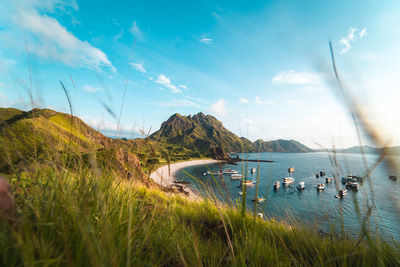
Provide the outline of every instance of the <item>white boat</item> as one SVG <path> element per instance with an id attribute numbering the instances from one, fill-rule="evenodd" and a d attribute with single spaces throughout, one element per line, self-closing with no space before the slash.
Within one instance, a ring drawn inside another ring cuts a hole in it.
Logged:
<path id="1" fill-rule="evenodd" d="M 257 202 L 258 203 L 265 201 L 265 198 L 264 197 L 259 195 L 259 196 L 256 197 L 253 201 Z"/>
<path id="2" fill-rule="evenodd" d="M 244 185 L 251 185 L 255 184 L 255 181 L 249 180 L 244 180 L 246 181 L 242 181 L 241 185 L 242 183 L 242 187 Z"/>
<path id="3" fill-rule="evenodd" d="M 227 168 L 223 170 L 223 173 L 226 174 L 238 174 L 238 171 L 237 170 L 229 169 L 231 168 Z"/>
<path id="4" fill-rule="evenodd" d="M 325 184 L 320 183 L 318 184 L 317 185 L 317 190 L 320 191 L 325 189 Z"/>
<path id="5" fill-rule="evenodd" d="M 253 174 L 256 172 L 256 168 L 253 168 L 249 171 Z"/>
<path id="6" fill-rule="evenodd" d="M 239 195 L 243 195 L 243 192 L 241 191 L 238 192 Z"/>
<path id="7" fill-rule="evenodd" d="M 338 195 L 337 194 L 336 198 L 342 198 L 347 195 L 348 191 L 347 189 L 340 189 Z"/>
<path id="8" fill-rule="evenodd" d="M 299 190 L 304 190 L 305 188 L 305 183 L 306 182 L 302 181 L 298 183 L 300 184 L 297 185 L 297 187 Z"/>
<path id="9" fill-rule="evenodd" d="M 232 174 L 230 178 L 233 180 L 239 180 L 243 178 L 243 175 L 241 174 Z"/>
<path id="10" fill-rule="evenodd" d="M 286 186 L 287 186 L 293 183 L 295 179 L 291 177 L 285 177 L 284 176 L 283 181 L 282 183 Z"/>
<path id="11" fill-rule="evenodd" d="M 275 190 L 279 189 L 280 185 L 280 182 L 278 181 L 276 181 L 273 186 Z"/>
<path id="12" fill-rule="evenodd" d="M 213 172 L 209 172 L 208 170 L 207 174 L 214 175 L 221 175 L 224 173 L 219 171 Z"/>
<path id="13" fill-rule="evenodd" d="M 326 183 L 331 183 L 333 179 L 332 177 L 326 177 Z"/>

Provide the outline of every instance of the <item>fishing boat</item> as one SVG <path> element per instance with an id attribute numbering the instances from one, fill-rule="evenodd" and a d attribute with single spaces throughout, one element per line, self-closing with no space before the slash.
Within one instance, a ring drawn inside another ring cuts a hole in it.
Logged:
<path id="1" fill-rule="evenodd" d="M 273 186 L 275 190 L 279 189 L 280 185 L 280 182 L 278 181 L 276 181 Z"/>
<path id="2" fill-rule="evenodd" d="M 342 178 L 342 183 L 345 184 L 346 184 L 347 180 L 347 178 L 343 177 Z"/>
<path id="3" fill-rule="evenodd" d="M 258 195 L 255 199 L 252 200 L 256 202 L 259 203 L 265 201 L 265 198 L 262 196 Z"/>
<path id="4" fill-rule="evenodd" d="M 305 189 L 305 183 L 306 182 L 302 181 L 298 183 L 300 184 L 297 185 L 298 190 L 300 190 L 300 191 Z"/>
<path id="5" fill-rule="evenodd" d="M 340 189 L 338 195 L 336 195 L 336 198 L 342 198 L 347 195 L 348 191 L 347 189 Z"/>
<path id="6" fill-rule="evenodd" d="M 231 168 L 227 168 L 223 170 L 223 173 L 226 174 L 238 174 L 238 171 L 237 170 L 229 169 Z"/>
<path id="7" fill-rule="evenodd" d="M 241 174 L 232 174 L 230 178 L 233 180 L 238 180 L 243 178 L 243 175 Z"/>
<path id="8" fill-rule="evenodd" d="M 244 180 L 246 181 L 242 181 L 241 185 L 243 186 L 244 185 L 251 185 L 255 184 L 255 181 L 249 180 Z"/>
<path id="9" fill-rule="evenodd" d="M 317 186 L 317 190 L 320 191 L 325 189 L 325 184 L 322 183 L 318 183 Z"/>
<path id="10" fill-rule="evenodd" d="M 351 185 L 351 189 L 355 191 L 358 191 L 359 189 L 359 184 L 357 182 L 353 182 Z"/>
<path id="11" fill-rule="evenodd" d="M 322 177 L 326 175 L 324 174 L 326 174 L 324 170 L 321 170 L 319 174 L 321 178 Z"/>
<path id="12" fill-rule="evenodd" d="M 316 178 L 319 178 L 320 177 L 318 173 L 316 174 Z"/>
<path id="13" fill-rule="evenodd" d="M 252 175 L 253 174 L 256 172 L 256 168 L 252 168 L 250 171 Z"/>
<path id="14" fill-rule="evenodd" d="M 284 176 L 283 181 L 282 183 L 286 186 L 287 186 L 291 185 L 294 181 L 295 179 L 292 177 L 285 177 Z"/>
<path id="15" fill-rule="evenodd" d="M 333 179 L 332 177 L 326 177 L 326 183 L 331 183 Z"/>

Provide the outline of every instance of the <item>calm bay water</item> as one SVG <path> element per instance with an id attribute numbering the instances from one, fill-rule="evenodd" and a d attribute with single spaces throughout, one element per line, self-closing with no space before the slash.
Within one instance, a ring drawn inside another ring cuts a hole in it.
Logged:
<path id="1" fill-rule="evenodd" d="M 337 154 L 337 161 L 340 168 L 333 166 L 329 153 L 253 153 L 239 154 L 240 158 L 268 160 L 273 160 L 273 163 L 263 163 L 251 162 L 247 163 L 248 177 L 256 180 L 257 174 L 249 174 L 250 169 L 260 167 L 259 195 L 263 195 L 266 200 L 258 205 L 257 210 L 266 214 L 268 218 L 273 217 L 291 222 L 296 221 L 314 225 L 321 230 L 333 230 L 340 234 L 343 225 L 345 232 L 351 235 L 356 235 L 360 232 L 361 226 L 360 220 L 366 217 L 368 206 L 374 206 L 369 222 L 371 231 L 389 239 L 393 237 L 400 242 L 400 181 L 395 182 L 388 179 L 389 173 L 383 162 L 371 173 L 372 191 L 369 182 L 365 180 L 358 192 L 351 191 L 342 199 L 336 199 L 337 189 L 346 187 L 341 182 L 341 178 L 349 173 L 359 176 L 365 177 L 366 168 L 361 154 Z M 226 168 L 232 168 L 242 173 L 246 167 L 244 162 L 236 165 L 226 164 L 213 164 L 206 166 L 192 166 L 179 171 L 176 176 L 177 180 L 190 182 L 192 186 L 204 193 L 203 187 L 186 173 L 190 174 L 216 192 L 219 198 L 235 205 L 235 201 L 240 201 L 240 181 L 230 179 L 230 174 L 225 174 L 221 177 L 217 175 L 214 180 L 210 175 L 204 175 L 208 170 L 215 171 Z M 282 183 L 282 178 L 288 175 L 288 167 L 295 167 L 293 175 L 295 181 L 292 186 L 288 187 L 281 186 L 277 191 L 273 190 L 273 183 L 278 180 Z M 325 183 L 326 175 L 332 178 L 338 170 L 340 178 L 327 185 L 324 191 L 318 192 L 315 185 L 321 182 Z M 246 200 L 249 208 L 254 209 L 255 186 L 248 186 Z M 369 167 L 377 161 L 378 155 L 368 154 L 366 158 Z M 300 192 L 296 187 L 300 181 L 304 181 L 306 188 Z M 315 174 L 321 170 L 325 170 L 326 174 L 324 178 L 316 178 Z M 393 156 L 392 159 L 400 164 L 400 156 Z M 218 185 L 223 192 L 222 196 L 219 192 Z M 356 210 L 357 205 L 360 211 L 358 216 Z"/>

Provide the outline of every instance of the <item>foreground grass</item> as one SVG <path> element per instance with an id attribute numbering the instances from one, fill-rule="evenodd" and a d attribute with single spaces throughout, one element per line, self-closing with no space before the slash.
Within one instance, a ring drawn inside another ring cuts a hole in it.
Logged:
<path id="1" fill-rule="evenodd" d="M 250 213 L 243 217 L 238 209 L 223 207 L 218 207 L 209 201 L 192 202 L 178 196 L 166 194 L 160 191 L 124 181 L 117 183 L 113 177 L 101 176 L 94 176 L 90 170 L 84 170 L 78 175 L 56 170 L 44 170 L 32 173 L 25 178 L 17 177 L 9 177 L 15 190 L 18 213 L 17 223 L 13 224 L 2 222 L 0 229 L 0 265 L 52 266 L 56 265 L 71 266 L 202 266 L 246 265 L 263 266 L 322 265 L 351 266 L 381 266 L 400 265 L 399 247 L 382 241 L 364 242 L 332 236 L 320 237 L 314 230 L 295 227 L 291 230 L 283 223 L 255 219 Z"/>

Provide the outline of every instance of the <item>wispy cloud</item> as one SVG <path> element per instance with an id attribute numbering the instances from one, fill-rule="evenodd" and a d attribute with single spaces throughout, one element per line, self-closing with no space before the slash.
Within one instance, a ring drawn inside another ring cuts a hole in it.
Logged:
<path id="1" fill-rule="evenodd" d="M 129 64 L 135 68 L 135 70 L 136 70 L 142 73 L 146 73 L 146 68 L 145 70 L 144 65 L 143 63 L 135 62 L 130 62 Z"/>
<path id="2" fill-rule="evenodd" d="M 193 101 L 192 101 L 185 99 L 174 99 L 174 100 L 167 102 L 158 103 L 159 106 L 166 107 L 189 107 L 187 106 L 199 108 L 200 106 L 199 104 Z"/>
<path id="3" fill-rule="evenodd" d="M 182 90 L 178 88 L 173 84 L 172 84 L 170 79 L 163 74 L 160 74 L 155 82 L 164 86 L 168 88 L 174 93 L 182 93 Z"/>
<path id="4" fill-rule="evenodd" d="M 255 99 L 255 103 L 261 105 L 274 104 L 274 102 L 270 101 L 264 101 L 258 96 L 256 96 Z"/>
<path id="5" fill-rule="evenodd" d="M 315 73 L 307 72 L 295 72 L 294 70 L 290 70 L 288 71 L 280 72 L 273 78 L 272 82 L 276 84 L 299 84 L 303 85 L 310 84 L 316 84 L 321 82 L 320 76 Z"/>
<path id="6" fill-rule="evenodd" d="M 107 67 L 114 71 L 115 69 L 103 51 L 97 48 L 92 46 L 89 42 L 78 39 L 75 35 L 70 32 L 54 18 L 39 12 L 37 7 L 33 5 L 20 6 L 20 16 L 14 15 L 12 21 L 18 26 L 22 27 L 25 31 L 29 39 L 29 48 L 30 52 L 40 57 L 51 60 L 58 61 L 71 66 L 85 67 L 92 69 L 98 69 L 102 67 Z M 34 3 L 40 6 L 40 3 L 32 2 Z"/>
<path id="7" fill-rule="evenodd" d="M 358 57 L 362 60 L 375 62 L 376 61 L 382 60 L 383 58 L 384 57 L 375 53 L 363 53 Z"/>
<path id="8" fill-rule="evenodd" d="M 226 106 L 228 102 L 226 101 L 222 98 L 221 98 L 216 102 L 211 104 L 210 109 L 211 113 L 212 113 L 219 116 L 223 117 L 227 115 L 227 110 Z"/>
<path id="9" fill-rule="evenodd" d="M 96 87 L 94 87 L 90 85 L 86 85 L 82 86 L 82 89 L 87 92 L 92 93 L 98 92 L 99 91 L 103 91 L 103 89 Z"/>
<path id="10" fill-rule="evenodd" d="M 200 42 L 201 42 L 205 44 L 209 44 L 212 43 L 213 40 L 210 38 L 203 35 L 202 37 L 201 35 Z"/>
<path id="11" fill-rule="evenodd" d="M 248 99 L 242 98 L 239 99 L 240 103 L 247 104 L 248 103 Z"/>
<path id="12" fill-rule="evenodd" d="M 116 41 L 120 40 L 123 36 L 124 32 L 124 31 L 122 28 L 119 33 L 114 36 L 113 35 L 113 40 Z"/>
<path id="13" fill-rule="evenodd" d="M 179 85 L 178 87 L 183 89 L 186 90 L 189 88 L 185 85 Z"/>
<path id="14" fill-rule="evenodd" d="M 129 30 L 132 35 L 136 38 L 140 40 L 141 40 L 143 36 L 142 37 L 142 33 L 138 26 L 136 21 L 134 21 L 133 20 L 132 25 Z"/>
<path id="15" fill-rule="evenodd" d="M 339 44 L 343 46 L 343 47 L 340 53 L 343 54 L 347 53 L 351 50 L 352 46 L 352 42 L 353 43 L 359 39 L 363 38 L 363 37 L 367 36 L 367 28 L 363 28 L 360 32 L 357 28 L 351 27 L 350 27 L 348 35 L 342 38 L 339 42 Z M 357 33 L 358 31 L 358 35 Z"/>

